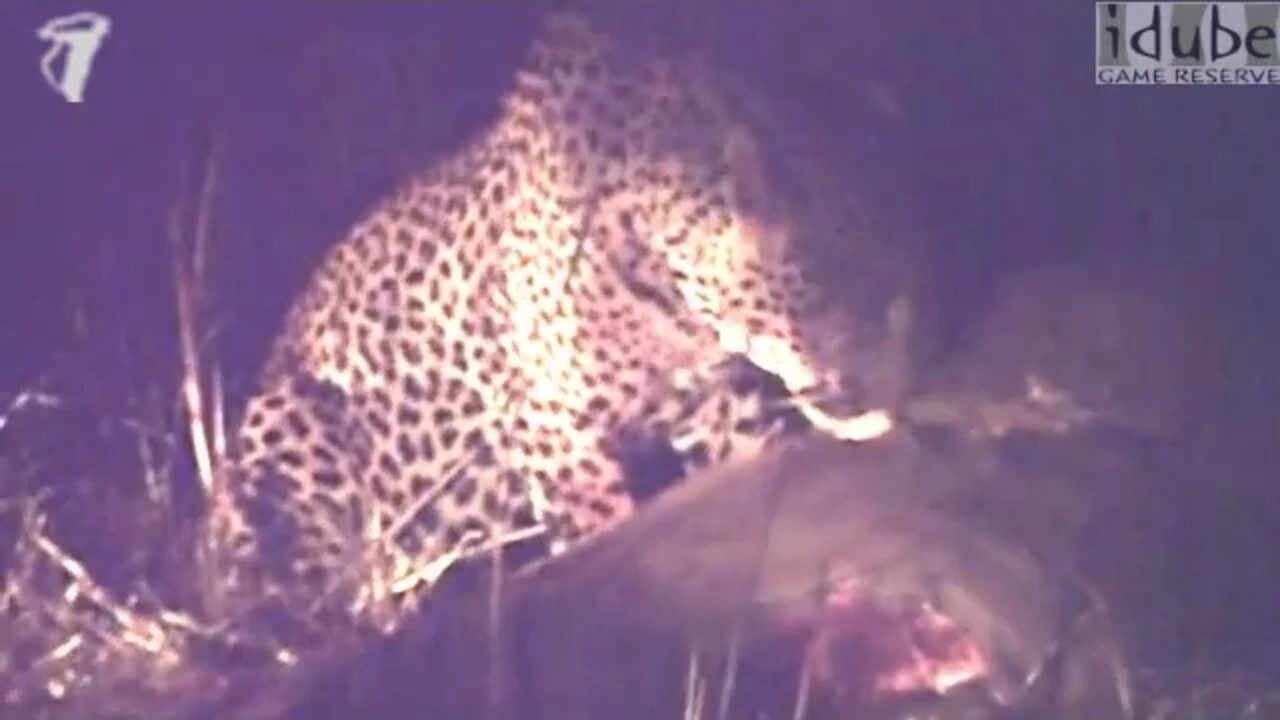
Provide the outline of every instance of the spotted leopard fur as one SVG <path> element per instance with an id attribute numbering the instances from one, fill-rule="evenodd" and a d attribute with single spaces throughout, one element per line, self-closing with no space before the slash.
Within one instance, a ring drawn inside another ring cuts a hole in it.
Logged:
<path id="1" fill-rule="evenodd" d="M 330 252 L 287 317 L 235 439 L 232 464 L 210 520 L 226 565 L 217 580 L 232 598 L 276 593 L 361 607 L 417 577 L 429 584 L 440 566 L 511 538 L 542 533 L 558 548 L 623 518 L 633 509 L 622 466 L 607 447 L 621 428 L 640 425 L 685 436 L 682 449 L 715 461 L 730 456 L 735 435 L 762 435 L 725 401 L 719 374 L 728 358 L 741 357 L 795 393 L 836 382 L 829 332 L 809 321 L 818 298 L 802 275 L 782 189 L 775 183 L 761 142 L 698 63 L 688 57 L 625 58 L 584 19 L 562 12 L 546 22 L 496 120 L 479 139 L 415 178 L 370 213 Z M 688 435 L 701 424 L 718 443 L 713 450 Z"/>

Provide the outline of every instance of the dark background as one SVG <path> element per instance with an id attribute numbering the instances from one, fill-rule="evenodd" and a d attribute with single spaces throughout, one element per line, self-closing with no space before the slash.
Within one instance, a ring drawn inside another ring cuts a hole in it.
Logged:
<path id="1" fill-rule="evenodd" d="M 289 300 L 323 250 L 399 177 L 466 139 L 493 110 L 543 8 L 515 2 L 202 2 L 36 3 L 7 1 L 0 9 L 0 404 L 30 387 L 54 393 L 72 410 L 34 433 L 0 435 L 0 455 L 19 453 L 49 478 L 105 507 L 104 497 L 138 492 L 126 425 L 169 428 L 177 415 L 171 394 L 179 371 L 167 214 L 195 195 L 214 146 L 222 147 L 223 168 L 212 206 L 211 265 L 204 307 L 206 360 L 222 364 L 233 413 Z M 1198 643 L 1228 662 L 1274 658 L 1280 627 L 1269 614 L 1280 586 L 1268 561 L 1280 493 L 1273 487 L 1277 348 L 1274 316 L 1277 208 L 1276 93 L 1265 87 L 1096 87 L 1092 80 L 1093 18 L 1087 3 L 913 2 L 720 3 L 689 14 L 689 33 L 828 151 L 886 228 L 923 252 L 943 336 L 959 336 L 984 310 L 996 282 L 1017 270 L 1089 257 L 1115 263 L 1194 266 L 1201 284 L 1184 288 L 1185 298 L 1218 332 L 1211 374 L 1190 380 L 1212 395 L 1203 426 L 1221 427 L 1204 473 L 1150 501 L 1179 504 L 1185 535 L 1167 549 L 1185 563 L 1184 583 L 1166 589 L 1172 600 L 1203 610 Z M 33 31 L 50 16 L 89 7 L 109 15 L 114 26 L 94 64 L 84 104 L 70 106 L 45 87 L 36 63 L 44 50 Z M 88 554 L 110 552 L 102 532 L 143 532 L 103 520 L 83 520 L 75 533 Z"/>

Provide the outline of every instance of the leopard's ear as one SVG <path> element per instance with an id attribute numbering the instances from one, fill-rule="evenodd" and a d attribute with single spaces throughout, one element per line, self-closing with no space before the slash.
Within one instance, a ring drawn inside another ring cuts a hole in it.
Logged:
<path id="1" fill-rule="evenodd" d="M 723 142 L 723 151 L 725 163 L 733 190 L 736 209 L 742 216 L 742 220 L 754 226 L 756 230 L 781 243 L 783 239 L 779 232 L 783 224 L 779 199 L 773 188 L 765 151 L 757 137 L 746 127 L 738 125 L 730 128 Z M 781 251 L 781 245 L 767 249 Z"/>

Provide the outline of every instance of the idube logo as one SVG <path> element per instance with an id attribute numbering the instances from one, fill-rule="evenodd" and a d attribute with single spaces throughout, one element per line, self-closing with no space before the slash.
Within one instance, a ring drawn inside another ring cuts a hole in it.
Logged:
<path id="1" fill-rule="evenodd" d="M 1229 84 L 1280 85 L 1280 26 L 1280 2 L 1106 2 L 1096 4 L 1096 56 L 1095 79 L 1098 84 Z"/>
<path id="2" fill-rule="evenodd" d="M 86 11 L 54 18 L 48 21 L 36 31 L 36 36 L 52 45 L 41 58 L 40 71 L 50 87 L 69 103 L 83 103 L 84 91 L 92 66 L 93 59 L 110 29 L 110 21 L 104 16 Z M 60 57 L 62 62 L 59 76 L 57 64 Z"/>

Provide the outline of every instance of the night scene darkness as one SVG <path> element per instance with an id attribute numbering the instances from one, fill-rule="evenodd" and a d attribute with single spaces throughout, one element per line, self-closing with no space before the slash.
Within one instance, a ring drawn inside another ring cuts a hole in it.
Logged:
<path id="1" fill-rule="evenodd" d="M 1280 294 L 1280 157 L 1277 4 L 856 0 L 340 2 L 336 0 L 0 1 L 0 720 L 403 718 L 725 720 L 1280 720 L 1280 456 Z"/>

